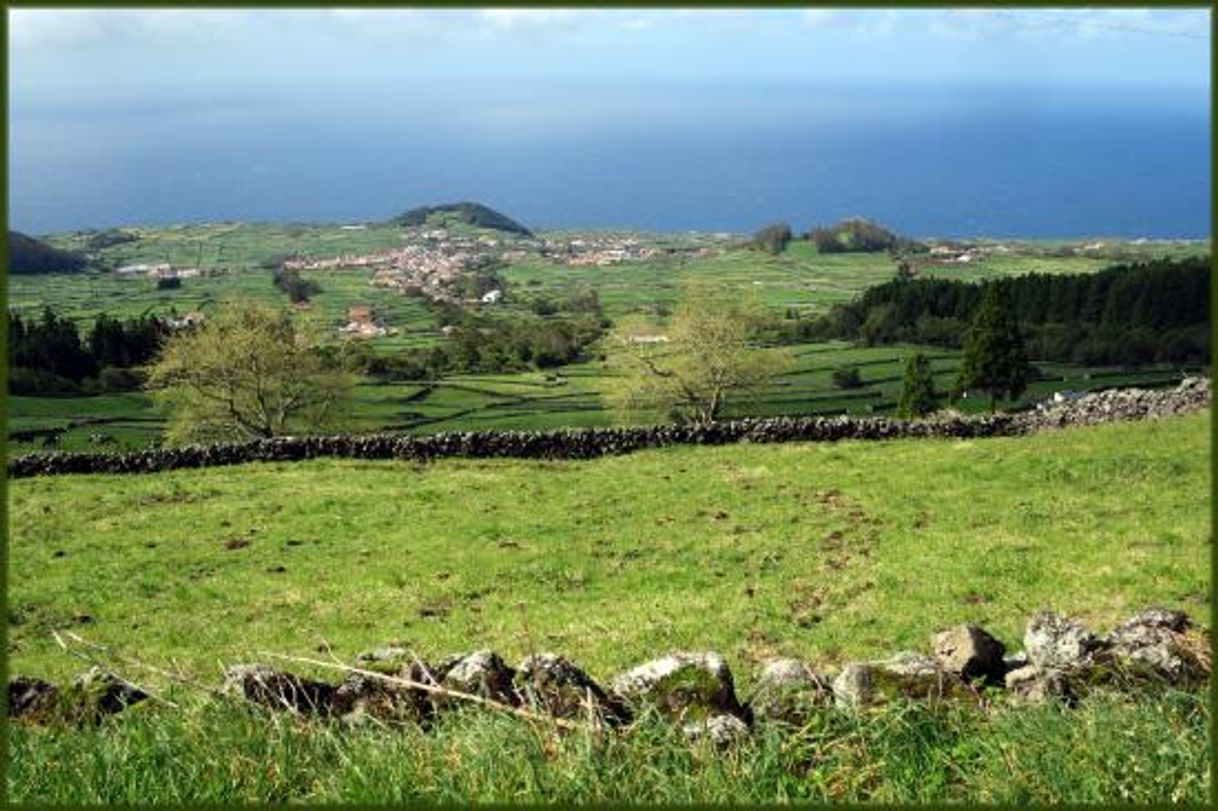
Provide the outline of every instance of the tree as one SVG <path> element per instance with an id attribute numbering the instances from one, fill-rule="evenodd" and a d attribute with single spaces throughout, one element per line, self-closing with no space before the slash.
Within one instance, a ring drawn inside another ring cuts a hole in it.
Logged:
<path id="1" fill-rule="evenodd" d="M 1026 390 L 1030 369 L 1009 293 L 1003 283 L 991 283 L 987 287 L 964 344 L 964 358 L 956 383 L 957 392 L 971 388 L 982 388 L 990 394 L 990 412 L 995 410 L 996 400 L 1000 397 L 1016 399 Z"/>
<path id="2" fill-rule="evenodd" d="M 937 404 L 937 393 L 935 389 L 929 361 L 925 354 L 917 352 L 907 358 L 904 367 L 902 392 L 899 399 L 896 413 L 898 417 L 910 418 L 923 416 L 934 411 Z"/>
<path id="3" fill-rule="evenodd" d="M 199 326 L 169 335 L 149 374 L 148 388 L 174 411 L 166 435 L 170 443 L 247 440 L 296 433 L 311 433 L 340 425 L 349 403 L 352 380 L 340 363 L 318 351 L 317 339 L 300 329 L 286 313 L 258 305 L 238 304 L 219 312 Z"/>
<path id="4" fill-rule="evenodd" d="M 765 250 L 771 254 L 779 254 L 785 250 L 793 237 L 792 229 L 785 221 L 767 226 L 755 233 L 749 245 Z"/>
<path id="5" fill-rule="evenodd" d="M 707 425 L 720 418 L 729 404 L 751 400 L 785 367 L 785 359 L 774 351 L 752 346 L 760 319 L 754 305 L 728 295 L 691 288 L 681 299 L 666 335 L 638 335 L 622 327 L 609 338 L 609 365 L 617 374 L 618 386 L 608 395 L 611 406 L 626 419 L 657 413 L 682 424 Z"/>

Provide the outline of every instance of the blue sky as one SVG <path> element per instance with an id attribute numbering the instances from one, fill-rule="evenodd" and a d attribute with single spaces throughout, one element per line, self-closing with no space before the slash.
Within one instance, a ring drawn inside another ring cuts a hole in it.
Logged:
<path id="1" fill-rule="evenodd" d="M 11 225 L 37 232 L 96 225 L 235 218 L 328 221 L 377 216 L 448 199 L 478 199 L 535 225 L 748 228 L 773 217 L 822 219 L 851 214 L 884 217 L 921 233 L 1192 233 L 1206 230 L 1209 210 L 1210 18 L 1208 9 L 741 10 L 381 9 L 9 10 L 9 193 Z"/>
<path id="2" fill-rule="evenodd" d="M 51 10 L 11 9 L 10 13 L 10 90 L 16 103 L 40 97 L 154 93 L 161 89 L 246 91 L 261 87 L 349 83 L 432 85 L 454 77 L 507 81 L 611 83 L 665 79 L 681 82 L 752 81 L 1050 84 L 1065 83 L 1112 86 L 1208 87 L 1209 77 L 1209 11 L 1204 9 L 1056 10 L 609 10 L 387 10 Z"/>

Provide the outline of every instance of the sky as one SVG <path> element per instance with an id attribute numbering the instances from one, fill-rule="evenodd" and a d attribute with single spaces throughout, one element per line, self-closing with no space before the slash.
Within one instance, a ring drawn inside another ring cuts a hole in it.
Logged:
<path id="1" fill-rule="evenodd" d="M 1096 85 L 1209 86 L 1209 10 L 1201 9 L 761 10 L 468 9 L 218 10 L 9 9 L 10 90 L 15 101 L 99 91 L 136 94 L 171 87 L 190 92 L 352 82 L 425 84 L 456 77 L 539 82 L 713 81 L 752 82 L 803 80 L 850 82 L 1075 83 Z"/>
<path id="2" fill-rule="evenodd" d="M 1181 206 L 1208 224 L 1210 25 L 1209 9 L 396 9 L 9 9 L 9 226 L 39 232 L 107 224 L 193 221 L 210 218 L 367 218 L 453 198 L 479 199 L 536 224 L 659 227 L 661 213 L 685 211 L 691 223 L 737 228 L 760 216 L 826 216 L 846 205 L 857 215 L 888 209 L 915 227 L 940 228 L 963 217 L 944 203 L 979 207 L 961 190 L 976 187 L 1008 201 L 978 228 L 1063 199 L 1084 213 L 1119 199 L 1126 220 L 1078 219 L 1080 230 L 1139 229 L 1146 210 L 1174 223 Z M 934 203 L 918 197 L 929 182 L 944 199 Z M 939 222 L 915 218 L 937 206 Z M 653 223 L 639 198 L 652 198 Z M 695 227 L 666 219 L 662 227 Z"/>

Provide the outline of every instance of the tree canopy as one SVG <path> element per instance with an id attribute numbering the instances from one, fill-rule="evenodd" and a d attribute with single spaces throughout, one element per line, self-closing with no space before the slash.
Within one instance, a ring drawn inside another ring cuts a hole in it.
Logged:
<path id="1" fill-rule="evenodd" d="M 910 418 L 923 416 L 932 412 L 937 408 L 937 396 L 929 360 L 926 355 L 920 352 L 916 352 L 907 358 L 904 365 L 902 391 L 898 401 L 896 413 L 899 417 Z"/>
<path id="2" fill-rule="evenodd" d="M 609 363 L 619 382 L 608 398 L 613 409 L 627 421 L 655 415 L 684 424 L 708 424 L 720 418 L 729 405 L 752 399 L 785 367 L 785 360 L 774 351 L 752 346 L 758 325 L 758 310 L 753 304 L 724 294 L 691 287 L 683 296 L 664 335 L 633 335 L 629 329 L 618 329 L 609 339 Z"/>
<path id="3" fill-rule="evenodd" d="M 332 356 L 320 351 L 316 339 L 297 325 L 287 313 L 252 304 L 237 304 L 218 312 L 202 324 L 170 335 L 149 374 L 148 388 L 173 410 L 166 438 L 173 444 L 198 441 L 234 441 L 322 431 L 339 427 L 347 414 L 353 379 Z"/>
<path id="4" fill-rule="evenodd" d="M 960 368 L 956 386 L 958 392 L 973 388 L 982 388 L 990 394 L 990 407 L 993 412 L 998 397 L 1016 399 L 1024 392 L 1031 371 L 1007 286 L 1000 284 L 989 284 L 965 341 L 963 362 Z"/>

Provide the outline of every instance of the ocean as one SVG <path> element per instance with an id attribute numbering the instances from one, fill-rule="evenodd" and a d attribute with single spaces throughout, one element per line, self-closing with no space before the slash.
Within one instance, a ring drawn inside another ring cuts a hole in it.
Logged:
<path id="1" fill-rule="evenodd" d="M 833 85 L 806 81 L 762 84 L 522 85 L 457 82 L 450 86 L 349 85 L 115 92 L 108 98 L 78 98 L 68 89 L 9 102 L 9 227 L 35 234 L 122 225 L 237 220 L 342 223 L 384 219 L 418 205 L 469 200 L 482 202 L 534 228 L 627 228 L 656 231 L 749 231 L 783 220 L 799 232 L 849 216 L 865 216 L 910 236 L 1205 238 L 1211 234 L 1211 118 L 1208 86 L 1186 89 L 990 86 Z"/>

